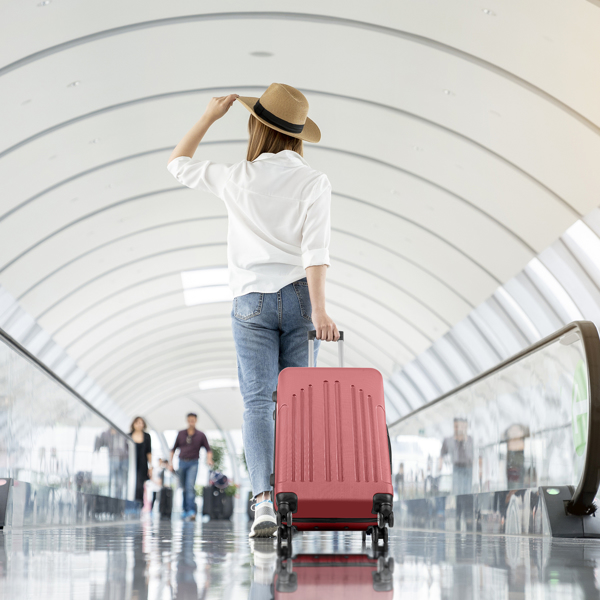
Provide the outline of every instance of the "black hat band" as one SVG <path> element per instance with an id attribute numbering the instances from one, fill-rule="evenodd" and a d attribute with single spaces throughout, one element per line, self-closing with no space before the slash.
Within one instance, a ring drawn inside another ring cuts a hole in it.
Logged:
<path id="1" fill-rule="evenodd" d="M 279 118 L 261 105 L 259 99 L 253 107 L 255 112 L 255 113 L 270 124 L 291 133 L 302 133 L 305 124 L 294 124 Z"/>

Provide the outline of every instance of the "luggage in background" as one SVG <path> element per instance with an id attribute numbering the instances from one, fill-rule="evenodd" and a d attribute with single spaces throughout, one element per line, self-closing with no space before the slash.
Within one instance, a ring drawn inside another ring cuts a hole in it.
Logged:
<path id="1" fill-rule="evenodd" d="M 229 485 L 228 478 L 221 473 L 211 471 L 209 474 L 209 484 L 203 488 L 203 503 L 202 514 L 209 516 L 211 520 L 229 520 L 232 516 L 234 507 L 233 500 L 233 496 L 226 493 Z"/>
<path id="2" fill-rule="evenodd" d="M 170 519 L 172 514 L 173 498 L 173 492 L 172 488 L 162 487 L 159 493 L 159 510 L 161 518 Z"/>
<path id="3" fill-rule="evenodd" d="M 213 485 L 209 486 L 205 486 L 203 490 L 203 505 L 202 514 L 209 516 L 211 520 L 229 520 L 233 513 L 233 496 L 228 495 L 224 490 Z"/>
<path id="4" fill-rule="evenodd" d="M 380 371 L 371 368 L 284 368 L 279 374 L 277 390 L 273 395 L 275 403 L 275 449 L 274 472 L 271 479 L 278 522 L 278 549 L 283 539 L 291 541 L 292 527 L 302 530 L 355 530 L 372 535 L 375 547 L 381 538 L 387 548 L 388 527 L 393 526 L 393 494 L 391 464 L 391 451 L 386 421 L 383 381 Z M 308 332 L 309 349 L 309 367 L 314 365 L 314 340 L 317 332 Z M 343 332 L 340 332 L 338 348 L 341 367 L 343 363 Z"/>

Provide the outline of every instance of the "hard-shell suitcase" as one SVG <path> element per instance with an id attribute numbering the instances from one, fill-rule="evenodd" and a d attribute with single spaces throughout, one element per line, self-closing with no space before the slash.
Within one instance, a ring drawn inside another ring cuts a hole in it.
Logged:
<path id="1" fill-rule="evenodd" d="M 391 452 L 386 422 L 383 380 L 380 371 L 371 368 L 313 368 L 315 330 L 308 333 L 309 349 L 309 368 L 284 368 L 279 375 L 277 389 L 272 396 L 276 403 L 274 472 L 271 479 L 278 522 L 278 547 L 283 539 L 291 540 L 292 527 L 302 530 L 361 530 L 364 539 L 369 532 L 376 547 L 380 538 L 387 545 L 387 526 L 393 526 L 393 493 L 391 467 Z M 338 346 L 341 367 L 343 363 L 343 331 Z"/>
<path id="2" fill-rule="evenodd" d="M 202 515 L 209 515 L 210 520 L 229 520 L 233 513 L 233 497 L 227 494 L 224 489 L 220 489 L 214 485 L 206 485 L 203 490 L 203 504 Z"/>
<path id="3" fill-rule="evenodd" d="M 311 599 L 322 597 L 325 589 L 328 600 L 366 600 L 370 598 L 376 598 L 380 600 L 391 599 L 393 595 L 393 581 L 394 559 L 383 557 L 373 558 L 366 554 L 334 555 L 323 554 L 317 555 L 300 554 L 293 559 L 289 558 L 285 562 L 278 561 L 274 579 L 274 598 Z"/>
<path id="4" fill-rule="evenodd" d="M 172 511 L 173 495 L 173 490 L 168 487 L 161 487 L 159 494 L 159 511 L 162 518 L 171 518 Z"/>

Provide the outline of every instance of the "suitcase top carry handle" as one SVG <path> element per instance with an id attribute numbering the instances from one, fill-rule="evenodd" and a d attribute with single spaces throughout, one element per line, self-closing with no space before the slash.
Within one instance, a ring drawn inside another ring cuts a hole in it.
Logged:
<path id="1" fill-rule="evenodd" d="M 316 338 L 316 330 L 308 331 L 308 345 L 309 349 L 308 354 L 308 365 L 310 368 L 315 367 L 314 358 L 314 341 Z M 344 336 L 343 331 L 339 331 L 338 350 L 339 364 L 340 368 L 344 366 Z"/>

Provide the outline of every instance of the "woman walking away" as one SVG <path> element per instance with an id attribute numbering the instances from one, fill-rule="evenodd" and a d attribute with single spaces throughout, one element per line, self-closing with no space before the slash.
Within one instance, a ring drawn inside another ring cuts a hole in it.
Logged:
<path id="1" fill-rule="evenodd" d="M 152 460 L 151 439 L 150 434 L 145 431 L 147 427 L 145 420 L 139 416 L 132 421 L 130 432 L 131 437 L 136 445 L 136 488 L 135 499 L 143 502 L 144 494 L 144 482 L 152 477 Z"/>
<path id="2" fill-rule="evenodd" d="M 275 533 L 277 526 L 271 498 L 270 476 L 273 464 L 274 442 L 272 393 L 276 388 L 279 372 L 286 367 L 302 367 L 308 364 L 307 331 L 316 330 L 317 340 L 337 341 L 340 333 L 325 309 L 325 281 L 329 257 L 331 185 L 326 175 L 310 167 L 303 157 L 303 141 L 318 142 L 321 136 L 319 128 L 308 116 L 308 101 L 300 91 L 288 85 L 272 83 L 260 98 L 231 95 L 211 99 L 204 114 L 175 148 L 169 160 L 168 169 L 178 181 L 189 187 L 213 193 L 223 200 L 228 212 L 228 251 L 229 283 L 234 298 L 231 313 L 240 387 L 244 403 L 243 428 L 244 448 L 255 501 L 256 516 L 249 537 L 270 537 Z M 195 150 L 211 125 L 226 114 L 236 100 L 249 112 L 249 140 L 246 159 L 234 164 L 218 164 L 208 160 L 192 160 Z M 320 342 L 315 342 L 315 365 Z"/>

